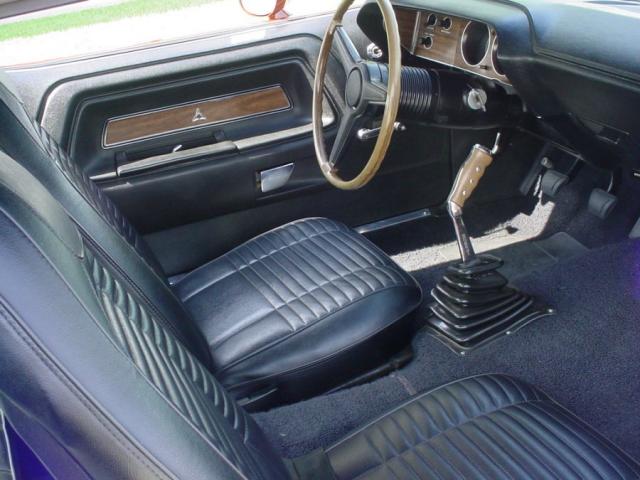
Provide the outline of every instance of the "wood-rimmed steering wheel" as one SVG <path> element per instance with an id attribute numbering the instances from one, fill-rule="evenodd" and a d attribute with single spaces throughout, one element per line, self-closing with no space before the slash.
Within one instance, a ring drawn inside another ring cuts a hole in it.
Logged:
<path id="1" fill-rule="evenodd" d="M 354 0 L 343 0 L 337 9 L 324 35 L 316 68 L 313 92 L 313 134 L 315 150 L 320 169 L 328 181 L 337 188 L 345 190 L 354 190 L 366 185 L 375 175 L 381 166 L 390 143 L 399 106 L 401 86 L 401 51 L 398 27 L 394 11 L 389 0 L 376 0 L 382 13 L 386 31 L 387 41 L 388 67 L 383 68 L 374 62 L 363 62 L 342 28 L 343 17 Z M 338 131 L 330 155 L 326 151 L 324 141 L 322 115 L 324 84 L 327 66 L 334 39 L 337 34 L 345 45 L 350 68 L 345 88 L 344 105 L 342 109 Z M 344 152 L 346 145 L 365 115 L 371 105 L 384 105 L 384 112 L 376 144 L 368 161 L 360 173 L 350 180 L 345 180 L 339 176 L 337 164 Z"/>

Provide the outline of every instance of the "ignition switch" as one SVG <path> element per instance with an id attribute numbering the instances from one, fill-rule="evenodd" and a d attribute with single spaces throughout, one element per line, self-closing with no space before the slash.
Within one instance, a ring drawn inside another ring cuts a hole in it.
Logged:
<path id="1" fill-rule="evenodd" d="M 486 113 L 486 105 L 488 97 L 484 89 L 480 88 L 471 88 L 467 94 L 466 98 L 466 102 L 469 108 L 473 110 L 481 110 Z"/>

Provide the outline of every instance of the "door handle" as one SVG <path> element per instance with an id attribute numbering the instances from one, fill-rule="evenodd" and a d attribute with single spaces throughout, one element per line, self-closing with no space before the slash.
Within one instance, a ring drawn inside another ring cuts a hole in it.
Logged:
<path id="1" fill-rule="evenodd" d="M 264 170 L 259 172 L 259 183 L 262 193 L 266 193 L 283 187 L 289 181 L 294 169 L 294 163 L 290 163 L 266 170 Z"/>

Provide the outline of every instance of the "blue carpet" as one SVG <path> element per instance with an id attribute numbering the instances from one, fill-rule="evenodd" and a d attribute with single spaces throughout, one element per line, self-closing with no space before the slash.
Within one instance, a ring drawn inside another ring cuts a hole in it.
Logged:
<path id="1" fill-rule="evenodd" d="M 627 242 L 606 246 L 521 277 L 515 283 L 522 289 L 543 299 L 557 310 L 559 314 L 533 322 L 509 337 L 502 338 L 463 357 L 456 354 L 425 332 L 419 332 L 414 341 L 416 356 L 408 366 L 392 375 L 365 385 L 254 415 L 284 456 L 293 457 L 330 444 L 361 424 L 377 416 L 414 393 L 474 374 L 496 372 L 517 376 L 539 387 L 593 426 L 635 458 L 640 459 L 640 311 L 640 241 Z M 430 287 L 439 274 L 437 269 L 415 273 L 423 284 Z"/>

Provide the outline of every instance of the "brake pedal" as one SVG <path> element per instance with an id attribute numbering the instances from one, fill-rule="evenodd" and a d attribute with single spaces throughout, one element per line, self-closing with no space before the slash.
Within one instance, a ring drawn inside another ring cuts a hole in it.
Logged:
<path id="1" fill-rule="evenodd" d="M 593 215 L 601 219 L 606 219 L 614 209 L 618 200 L 617 196 L 599 188 L 595 188 L 590 195 L 588 203 L 588 211 Z"/>

